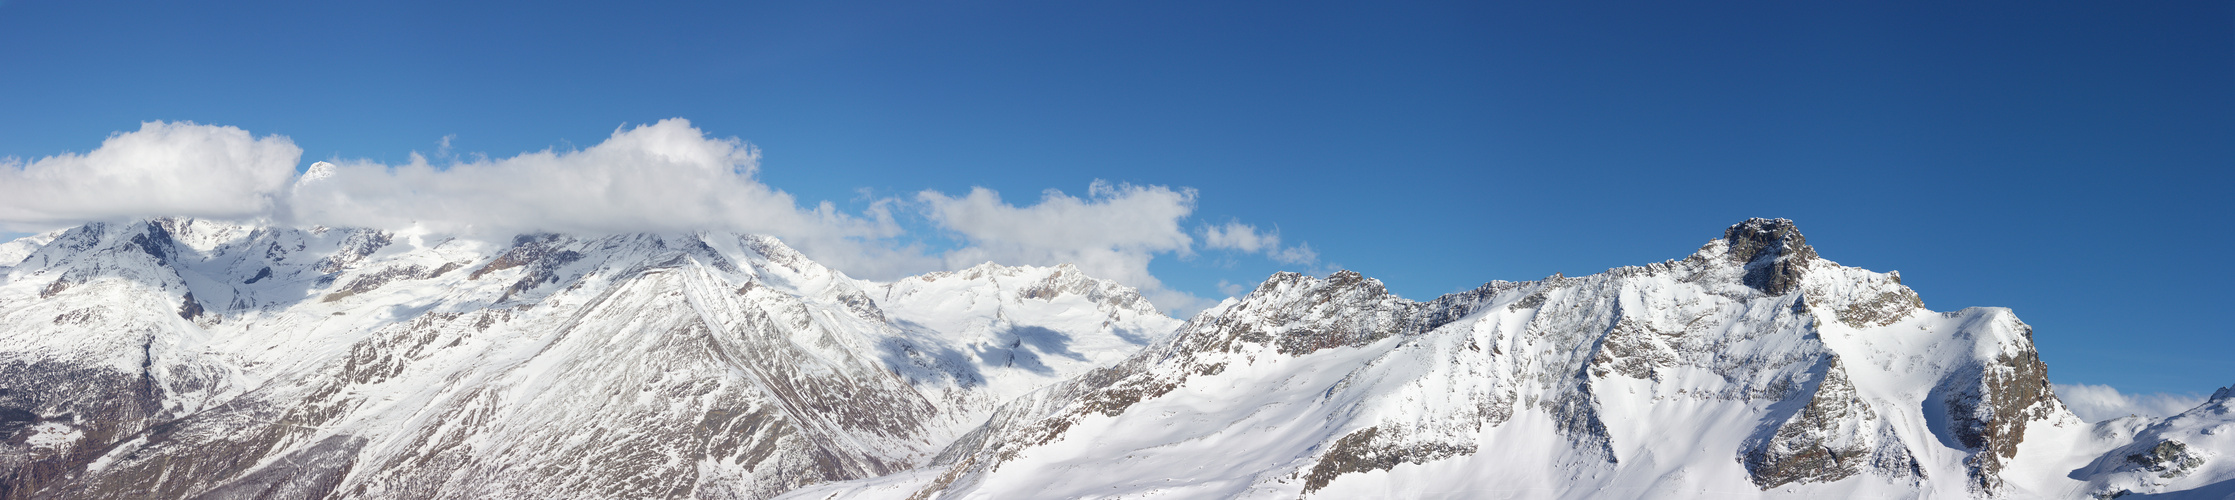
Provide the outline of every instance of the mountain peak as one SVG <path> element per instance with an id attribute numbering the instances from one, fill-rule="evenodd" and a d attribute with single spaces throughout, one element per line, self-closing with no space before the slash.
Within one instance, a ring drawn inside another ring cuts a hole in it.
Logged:
<path id="1" fill-rule="evenodd" d="M 1765 257 L 1773 258 L 1788 255 L 1806 255 L 1813 258 L 1814 252 L 1792 221 L 1788 219 L 1752 218 L 1726 228 L 1724 239 L 1729 245 L 1728 255 L 1737 263 L 1749 263 Z"/>
<path id="2" fill-rule="evenodd" d="M 1791 220 L 1783 219 L 1752 218 L 1729 227 L 1723 237 L 1727 247 L 1725 255 L 1733 262 L 1745 266 L 1747 271 L 1744 280 L 1747 285 L 1771 294 L 1782 294 L 1798 284 L 1805 264 L 1818 256 Z"/>
<path id="3" fill-rule="evenodd" d="M 331 177 L 335 174 L 337 167 L 333 164 L 328 162 L 321 161 L 315 162 L 302 173 L 297 184 L 312 182 Z"/>

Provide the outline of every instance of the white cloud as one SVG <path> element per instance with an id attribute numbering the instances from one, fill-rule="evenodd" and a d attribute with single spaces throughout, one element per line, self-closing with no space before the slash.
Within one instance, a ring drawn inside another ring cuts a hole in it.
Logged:
<path id="1" fill-rule="evenodd" d="M 1190 313 L 1211 303 L 1187 293 L 1168 289 L 1148 271 L 1148 264 L 1158 253 L 1190 254 L 1193 241 L 1180 223 L 1193 212 L 1196 191 L 1159 186 L 1113 185 L 1099 180 L 1089 186 L 1087 198 L 1076 198 L 1055 190 L 1044 191 L 1038 203 L 1023 208 L 1008 204 L 993 190 L 978 187 L 960 198 L 929 190 L 916 194 L 931 221 L 962 236 L 967 245 L 944 254 L 948 268 L 960 268 L 988 261 L 1010 264 L 1043 265 L 1074 264 L 1089 275 L 1111 279 L 1138 288 L 1158 306 Z"/>
<path id="2" fill-rule="evenodd" d="M 1198 231 L 1203 236 L 1205 248 L 1236 250 L 1245 253 L 1263 253 L 1269 258 L 1279 263 L 1300 265 L 1315 263 L 1318 258 L 1317 253 L 1306 244 L 1282 248 L 1280 237 L 1276 231 L 1260 232 L 1255 226 L 1235 221 L 1230 221 L 1222 226 L 1205 225 Z"/>
<path id="3" fill-rule="evenodd" d="M 2131 415 L 2139 415 L 2151 417 L 2164 417 L 2174 415 L 2195 407 L 2205 401 L 2201 396 L 2163 393 L 2127 395 L 2107 385 L 2071 384 L 2054 384 L 2054 392 L 2079 417 L 2091 423 Z"/>
<path id="4" fill-rule="evenodd" d="M 1286 247 L 1273 251 L 1268 251 L 1267 256 L 1277 262 L 1292 264 L 1312 264 L 1318 262 L 1318 254 L 1307 244 L 1300 244 L 1292 247 Z"/>
<path id="5" fill-rule="evenodd" d="M 227 219 L 259 217 L 268 213 L 293 177 L 302 151 L 287 138 L 275 135 L 258 138 L 239 128 L 180 122 L 144 122 L 139 130 L 114 134 L 93 151 L 82 154 L 66 153 L 26 162 L 14 158 L 0 159 L 0 223 L 13 228 L 36 229 L 90 221 L 164 215 Z"/>
<path id="6" fill-rule="evenodd" d="M 715 229 L 775 235 L 818 261 L 863 277 L 888 278 L 935 268 L 938 262 L 917 252 L 900 251 L 877 241 L 900 234 L 885 204 L 877 204 L 865 215 L 844 214 L 827 202 L 803 209 L 793 196 L 756 180 L 758 150 L 737 139 L 712 139 L 680 118 L 651 124 L 619 129 L 604 142 L 578 151 L 541 151 L 499 159 L 474 159 L 437 167 L 416 154 L 408 164 L 390 166 L 367 161 L 341 162 L 328 177 L 308 176 L 291 191 L 293 221 L 337 226 L 403 227 L 416 225 L 434 230 L 502 234 L 535 231 L 605 233 Z"/>
<path id="7" fill-rule="evenodd" d="M 1250 253 L 1254 253 L 1264 249 L 1277 248 L 1279 244 L 1279 236 L 1275 233 L 1259 233 L 1254 226 L 1243 224 L 1237 221 L 1232 221 L 1222 226 L 1203 226 L 1200 231 L 1204 237 L 1204 247 L 1214 249 L 1232 249 Z"/>
<path id="8" fill-rule="evenodd" d="M 0 229 L 39 230 L 89 221 L 162 216 L 269 220 L 285 224 L 418 229 L 502 238 L 521 232 L 605 233 L 716 230 L 774 235 L 817 261 L 861 278 L 888 279 L 940 269 L 960 269 L 988 261 L 1035 265 L 1075 264 L 1087 273 L 1136 287 L 1161 307 L 1192 313 L 1212 302 L 1168 287 L 1149 271 L 1149 263 L 1160 255 L 1192 256 L 1197 242 L 1184 227 L 1196 206 L 1194 189 L 1094 182 L 1082 198 L 1049 189 L 1031 206 L 1012 206 L 990 189 L 976 188 L 961 197 L 926 190 L 905 201 L 861 191 L 870 208 L 857 213 L 841 212 L 828 201 L 809 205 L 757 179 L 759 152 L 738 138 L 712 138 L 680 118 L 618 129 L 607 140 L 582 150 L 547 150 L 494 159 L 482 154 L 453 154 L 451 135 L 438 140 L 434 163 L 416 152 L 400 166 L 361 160 L 322 161 L 297 177 L 302 151 L 284 136 L 255 137 L 239 128 L 149 121 L 137 131 L 116 134 L 91 153 L 55 155 L 30 162 L 0 159 Z M 1241 251 L 1292 264 L 1317 261 L 1308 245 L 1282 246 L 1279 235 L 1236 221 L 1201 229 L 1204 248 Z M 932 256 L 894 220 L 901 210 L 918 211 L 939 228 L 958 236 L 962 247 Z M 1241 286 L 1222 282 L 1221 292 Z"/>

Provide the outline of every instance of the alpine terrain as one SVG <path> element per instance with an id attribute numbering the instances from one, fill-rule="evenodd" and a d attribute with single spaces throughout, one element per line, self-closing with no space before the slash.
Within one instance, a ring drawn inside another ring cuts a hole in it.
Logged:
<path id="1" fill-rule="evenodd" d="M 2202 406 L 2165 420 L 2130 417 L 2092 424 L 2079 420 L 2055 397 L 2026 325 L 2005 308 L 1929 311 L 1898 275 L 1841 266 L 1819 256 L 1789 220 L 1752 219 L 1739 224 L 1685 258 L 1586 276 L 1491 284 L 1421 303 L 1393 296 L 1379 282 L 1347 271 L 1320 278 L 1284 273 L 1205 312 L 1129 359 L 1019 398 L 936 456 L 929 467 L 873 479 L 809 487 L 785 498 L 2113 498 L 2228 498 L 2235 493 L 2235 388 L 2221 390 Z"/>
<path id="2" fill-rule="evenodd" d="M 2026 325 L 2001 307 L 1932 312 L 1895 274 L 1845 267 L 1820 257 L 1789 220 L 1748 219 L 1684 259 L 1530 282 L 1501 282 L 1419 303 L 1392 295 L 1378 281 L 1345 271 L 1320 278 L 1286 272 L 1185 321 L 1166 317 L 1134 290 L 1072 268 L 987 265 L 884 282 L 859 280 L 820 265 L 770 237 L 723 233 L 588 235 L 530 234 L 495 241 L 421 232 L 158 219 L 85 225 L 0 245 L 0 498 L 892 498 L 2226 498 L 2235 494 L 2235 387 L 2178 416 L 2082 422 L 2055 397 Z"/>
<path id="3" fill-rule="evenodd" d="M 0 245 L 0 438 L 0 498 L 766 498 L 808 484 L 876 476 L 919 466 L 1006 400 L 1121 359 L 1177 325 L 1130 288 L 1060 268 L 982 266 L 882 283 L 857 280 L 813 262 L 772 238 L 738 234 L 528 235 L 498 242 L 359 229 L 266 227 L 197 220 L 161 219 L 121 224 L 92 224 Z"/>

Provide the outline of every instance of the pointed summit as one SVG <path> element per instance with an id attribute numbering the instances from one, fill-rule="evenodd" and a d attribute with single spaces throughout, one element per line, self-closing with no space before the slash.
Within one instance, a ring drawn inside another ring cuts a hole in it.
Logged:
<path id="1" fill-rule="evenodd" d="M 321 161 L 315 162 L 302 173 L 298 179 L 297 184 L 303 184 L 328 178 L 334 175 L 337 167 L 333 164 L 328 162 Z"/>
<path id="2" fill-rule="evenodd" d="M 1737 263 L 1750 263 L 1764 257 L 1779 257 L 1785 255 L 1796 255 L 1815 256 L 1813 249 L 1806 244 L 1805 238 L 1790 219 L 1780 219 L 1752 218 L 1727 228 L 1724 238 L 1730 247 L 1728 254 Z"/>
<path id="3" fill-rule="evenodd" d="M 1793 222 L 1787 219 L 1752 218 L 1727 228 L 1724 239 L 1728 246 L 1726 254 L 1732 262 L 1744 265 L 1747 271 L 1743 281 L 1749 286 L 1774 295 L 1783 294 L 1799 282 L 1805 263 L 1816 258 L 1816 253 L 1808 244 Z"/>

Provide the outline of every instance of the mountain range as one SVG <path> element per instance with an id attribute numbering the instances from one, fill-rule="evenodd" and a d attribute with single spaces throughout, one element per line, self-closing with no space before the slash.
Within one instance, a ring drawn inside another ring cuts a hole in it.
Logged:
<path id="1" fill-rule="evenodd" d="M 2057 399 L 2026 324 L 2005 308 L 1930 311 L 1899 275 L 1843 266 L 1819 256 L 1790 220 L 1748 219 L 1684 258 L 1585 276 L 1490 282 L 1474 290 L 1413 302 L 1349 270 L 1318 277 L 1286 272 L 1183 321 L 1163 315 L 1134 289 L 1066 267 L 985 265 L 882 282 L 851 278 L 765 236 L 711 232 L 602 235 L 529 234 L 495 240 L 424 232 L 158 219 L 90 224 L 0 244 L 0 248 L 0 498 L 1815 498 L 2227 498 L 2235 493 L 2235 387 L 2178 416 L 2082 422 Z"/>

